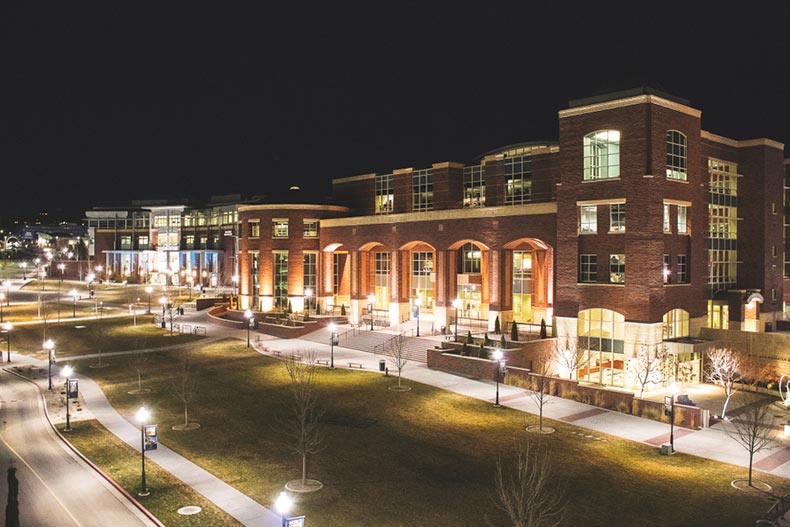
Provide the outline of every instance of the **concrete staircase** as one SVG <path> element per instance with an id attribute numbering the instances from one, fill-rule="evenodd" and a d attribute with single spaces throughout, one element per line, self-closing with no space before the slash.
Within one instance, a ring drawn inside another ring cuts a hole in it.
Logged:
<path id="1" fill-rule="evenodd" d="M 359 328 L 351 329 L 342 326 L 337 329 L 339 336 L 339 346 L 347 348 L 374 354 L 383 358 L 387 356 L 386 343 L 398 335 L 390 332 L 374 331 Z M 406 336 L 403 345 L 403 353 L 407 360 L 423 363 L 427 362 L 427 349 L 432 348 L 436 342 L 430 339 Z M 331 332 L 326 326 L 302 336 L 302 339 L 324 344 L 330 344 Z"/>

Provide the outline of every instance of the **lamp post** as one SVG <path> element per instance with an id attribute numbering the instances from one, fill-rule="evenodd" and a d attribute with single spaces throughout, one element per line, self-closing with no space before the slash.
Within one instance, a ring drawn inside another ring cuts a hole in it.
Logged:
<path id="1" fill-rule="evenodd" d="M 153 287 L 149 286 L 148 285 L 145 289 L 146 294 L 147 292 L 148 298 L 148 303 L 147 314 L 151 314 L 151 295 L 153 291 Z"/>
<path id="2" fill-rule="evenodd" d="M 148 496 L 150 493 L 146 485 L 145 462 L 145 425 L 150 417 L 150 412 L 145 407 L 141 407 L 136 414 L 136 419 L 140 425 L 141 435 L 141 489 L 138 493 L 139 496 Z"/>
<path id="3" fill-rule="evenodd" d="M 503 359 L 503 353 L 501 349 L 496 349 L 493 353 L 493 359 L 497 362 L 496 383 L 496 394 L 494 406 L 496 409 L 501 407 L 499 399 L 499 386 L 501 373 L 504 368 L 505 361 Z"/>
<path id="4" fill-rule="evenodd" d="M 52 365 L 55 360 L 55 344 L 53 340 L 49 339 L 43 343 L 44 349 L 48 350 L 48 390 L 51 391 L 52 389 L 52 379 L 51 375 Z"/>
<path id="5" fill-rule="evenodd" d="M 420 335 L 420 318 L 419 320 L 420 313 L 421 299 L 419 296 L 415 299 L 414 303 L 415 307 L 415 314 L 417 321 L 417 327 L 416 336 L 419 337 Z"/>
<path id="6" fill-rule="evenodd" d="M 13 328 L 12 322 L 6 322 L 3 326 L 3 330 L 5 331 L 7 340 L 7 362 L 11 363 L 11 331 Z M 0 354 L 1 357 L 1 351 Z"/>
<path id="7" fill-rule="evenodd" d="M 334 346 L 338 344 L 339 340 L 339 336 L 336 330 L 336 325 L 330 322 L 329 327 L 331 333 L 330 340 L 330 369 L 334 369 Z"/>
<path id="8" fill-rule="evenodd" d="M 670 425 L 670 454 L 675 453 L 674 444 L 674 427 L 675 405 L 675 397 L 679 390 L 679 386 L 674 382 L 669 385 L 669 395 L 665 395 L 664 400 L 665 415 L 669 415 Z"/>
<path id="9" fill-rule="evenodd" d="M 370 329 L 372 332 L 374 329 L 374 321 L 373 308 L 375 299 L 375 295 L 369 295 L 368 300 L 368 312 L 370 316 L 370 322 L 371 320 Z"/>
<path id="10" fill-rule="evenodd" d="M 165 296 L 161 296 L 163 297 L 160 297 L 159 301 L 162 306 L 162 313 L 161 328 L 164 329 L 166 328 L 165 317 L 165 306 L 167 302 L 167 298 Z"/>
<path id="11" fill-rule="evenodd" d="M 287 527 L 288 523 L 288 515 L 292 507 L 293 503 L 292 499 L 284 492 L 281 492 L 275 502 L 275 509 L 277 513 L 281 516 L 281 522 L 282 527 Z"/>
<path id="12" fill-rule="evenodd" d="M 72 295 L 73 301 L 73 313 L 72 318 L 76 318 L 76 305 L 78 298 L 78 293 L 76 289 L 72 289 L 70 292 L 71 297 Z"/>
<path id="13" fill-rule="evenodd" d="M 306 316 L 309 318 L 310 301 L 313 294 L 313 290 L 310 288 L 308 288 L 304 290 L 305 300 L 305 304 Z"/>
<path id="14" fill-rule="evenodd" d="M 462 302 L 459 298 L 455 298 L 452 302 L 452 306 L 454 310 L 455 314 L 455 320 L 454 341 L 457 342 L 458 340 L 458 311 L 460 307 Z"/>
<path id="15" fill-rule="evenodd" d="M 69 377 L 70 377 L 73 371 L 70 366 L 65 366 L 61 373 L 66 378 L 65 382 L 66 419 L 66 426 L 64 430 L 66 432 L 71 431 L 70 422 L 70 400 L 70 381 Z"/>
<path id="16" fill-rule="evenodd" d="M 250 331 L 252 326 L 254 322 L 253 316 L 253 312 L 249 309 L 247 309 L 244 314 L 244 315 L 248 322 L 247 325 L 247 346 L 249 349 L 250 345 Z"/>

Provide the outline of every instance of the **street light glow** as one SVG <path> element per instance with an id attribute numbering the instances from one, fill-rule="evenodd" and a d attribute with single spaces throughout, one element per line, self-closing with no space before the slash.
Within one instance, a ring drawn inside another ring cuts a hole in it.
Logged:
<path id="1" fill-rule="evenodd" d="M 282 516 L 286 516 L 290 511 L 293 505 L 293 501 L 285 492 L 281 492 L 277 498 L 275 502 L 275 511 Z"/>
<path id="2" fill-rule="evenodd" d="M 142 424 L 146 423 L 149 419 L 150 418 L 150 414 L 149 410 L 145 407 L 143 406 L 137 411 L 136 415 L 136 419 L 138 423 Z"/>
<path id="3" fill-rule="evenodd" d="M 61 371 L 61 375 L 65 377 L 70 377 L 73 372 L 73 370 L 70 366 L 66 365 Z"/>

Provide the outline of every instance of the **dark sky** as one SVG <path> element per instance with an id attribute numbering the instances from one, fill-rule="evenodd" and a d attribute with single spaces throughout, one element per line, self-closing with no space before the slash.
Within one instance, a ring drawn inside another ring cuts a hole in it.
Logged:
<path id="1" fill-rule="evenodd" d="M 444 161 L 465 162 L 488 150 L 514 142 L 557 139 L 557 113 L 569 100 L 647 83 L 686 99 L 703 111 L 703 129 L 735 139 L 767 137 L 790 144 L 790 41 L 787 2 L 742 5 L 738 11 L 725 11 L 716 3 L 717 14 L 694 13 L 680 4 L 630 3 L 549 9 L 525 1 L 517 3 L 475 2 L 467 7 L 438 8 L 423 3 L 368 3 L 352 7 L 326 2 L 317 7 L 295 2 L 289 7 L 232 7 L 223 3 L 144 3 L 20 2 L 0 7 L 0 215 L 5 219 L 60 209 L 77 217 L 89 206 L 147 198 L 201 197 L 225 193 L 264 194 L 277 185 L 294 184 L 328 193 L 330 179 Z M 638 5 L 650 6 L 651 13 L 635 12 Z"/>

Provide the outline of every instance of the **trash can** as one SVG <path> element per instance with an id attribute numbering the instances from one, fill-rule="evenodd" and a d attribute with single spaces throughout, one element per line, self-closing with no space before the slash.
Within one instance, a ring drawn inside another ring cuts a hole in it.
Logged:
<path id="1" fill-rule="evenodd" d="M 765 325 L 765 332 L 772 332 L 773 329 L 772 324 L 771 322 L 766 322 Z"/>
<path id="2" fill-rule="evenodd" d="M 379 360 L 379 371 L 384 372 L 385 370 L 385 366 L 386 362 L 384 359 L 380 359 L 382 360 Z"/>

